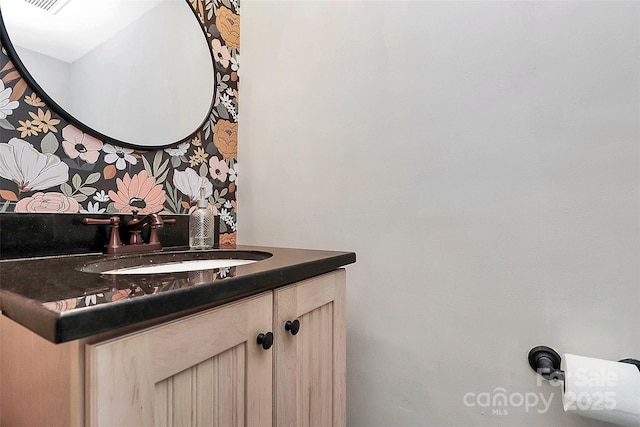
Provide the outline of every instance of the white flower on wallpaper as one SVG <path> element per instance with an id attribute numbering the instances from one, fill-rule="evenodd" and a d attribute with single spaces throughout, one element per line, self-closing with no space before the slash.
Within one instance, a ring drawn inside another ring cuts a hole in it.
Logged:
<path id="1" fill-rule="evenodd" d="M 23 140 L 17 138 L 13 138 L 7 143 L 0 143 L 0 176 L 14 182 L 18 185 L 19 192 L 26 192 L 38 190 L 44 190 L 61 184 L 65 182 L 69 179 L 69 168 L 65 163 L 61 162 L 60 158 L 53 154 L 45 154 L 38 151 L 29 143 Z"/>
<path id="2" fill-rule="evenodd" d="M 183 171 L 174 171 L 173 182 L 175 187 L 181 192 L 189 197 L 192 202 L 197 201 L 200 197 L 200 188 L 204 186 L 205 192 L 205 199 L 211 196 L 213 192 L 212 184 L 210 180 L 205 177 L 200 176 L 193 168 L 187 168 Z"/>
<path id="3" fill-rule="evenodd" d="M 236 56 L 230 58 L 231 70 L 236 72 L 238 75 L 239 76 L 240 75 L 239 68 L 240 55 L 238 54 L 236 54 Z"/>
<path id="4" fill-rule="evenodd" d="M 100 190 L 94 194 L 93 199 L 98 202 L 106 202 L 110 201 L 109 195 L 105 193 L 105 190 Z"/>
<path id="5" fill-rule="evenodd" d="M 190 143 L 189 142 L 180 143 L 177 147 L 164 149 L 165 152 L 171 156 L 174 157 L 184 156 L 187 152 L 190 147 Z"/>
<path id="6" fill-rule="evenodd" d="M 79 209 L 79 212 L 82 213 L 87 214 L 91 213 L 100 214 L 105 212 L 107 208 L 102 208 L 99 206 L 99 202 L 96 202 L 95 204 L 90 201 L 89 200 L 87 207 L 87 209 Z"/>
<path id="7" fill-rule="evenodd" d="M 127 167 L 127 162 L 133 165 L 137 165 L 137 160 L 132 154 L 135 150 L 122 147 L 115 146 L 110 144 L 104 144 L 103 148 L 102 148 L 105 153 L 107 153 L 104 157 L 104 161 L 107 163 L 115 163 L 116 168 L 119 170 L 123 170 Z"/>
<path id="8" fill-rule="evenodd" d="M 12 114 L 14 109 L 16 109 L 19 105 L 19 101 L 10 101 L 10 96 L 12 92 L 12 88 L 5 88 L 4 84 L 2 80 L 0 80 L 0 119 L 5 119 L 7 116 Z"/>
<path id="9" fill-rule="evenodd" d="M 223 208 L 220 212 L 220 219 L 226 223 L 234 233 L 237 229 L 237 226 L 232 215 L 230 211 L 229 211 L 225 208 Z"/>

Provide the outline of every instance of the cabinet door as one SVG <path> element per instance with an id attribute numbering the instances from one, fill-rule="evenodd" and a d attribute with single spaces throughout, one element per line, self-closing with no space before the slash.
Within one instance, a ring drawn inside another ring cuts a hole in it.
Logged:
<path id="1" fill-rule="evenodd" d="M 269 426 L 272 421 L 272 351 L 264 349 L 256 343 L 257 334 L 271 331 L 272 319 L 272 293 L 234 303 L 126 336 L 87 347 L 87 426 Z"/>
<path id="2" fill-rule="evenodd" d="M 339 270 L 276 291 L 274 303 L 275 367 L 275 382 L 276 398 L 274 420 L 276 426 L 286 426 L 297 427 L 316 426 L 321 427 L 346 425 L 346 338 L 345 315 L 345 270 Z M 297 320 L 301 323 L 296 336 L 285 329 L 286 322 Z"/>

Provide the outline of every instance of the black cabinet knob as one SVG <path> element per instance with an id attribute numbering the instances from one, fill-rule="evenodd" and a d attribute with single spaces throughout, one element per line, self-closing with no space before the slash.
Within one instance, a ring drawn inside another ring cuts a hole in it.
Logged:
<path id="1" fill-rule="evenodd" d="M 285 324 L 285 330 L 290 331 L 291 335 L 295 335 L 299 332 L 300 328 L 300 320 L 296 319 L 292 321 L 286 321 Z"/>
<path id="2" fill-rule="evenodd" d="M 267 332 L 266 334 L 260 333 L 257 337 L 257 344 L 261 345 L 264 350 L 267 350 L 271 348 L 273 344 L 273 333 L 271 332 Z"/>

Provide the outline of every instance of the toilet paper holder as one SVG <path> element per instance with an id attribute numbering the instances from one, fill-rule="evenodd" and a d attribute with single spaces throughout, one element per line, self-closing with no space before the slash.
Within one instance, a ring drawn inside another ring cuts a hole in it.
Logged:
<path id="1" fill-rule="evenodd" d="M 565 372 L 561 370 L 561 357 L 555 350 L 547 346 L 536 346 L 529 351 L 528 358 L 530 367 L 538 374 L 545 379 L 550 381 L 553 380 L 564 381 L 565 376 Z M 619 362 L 633 364 L 640 370 L 640 360 L 629 358 L 619 360 Z"/>
<path id="2" fill-rule="evenodd" d="M 529 364 L 534 371 L 546 380 L 555 380 L 564 381 L 565 374 L 561 369 L 561 356 L 553 349 L 546 346 L 538 346 L 531 349 L 528 355 Z"/>

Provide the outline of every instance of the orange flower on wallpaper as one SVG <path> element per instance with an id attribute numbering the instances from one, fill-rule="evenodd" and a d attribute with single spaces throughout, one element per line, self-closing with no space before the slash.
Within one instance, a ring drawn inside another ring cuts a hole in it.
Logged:
<path id="1" fill-rule="evenodd" d="M 234 249 L 236 246 L 236 232 L 232 232 L 234 233 L 221 233 L 219 239 L 219 247 L 222 248 L 229 248 Z"/>
<path id="2" fill-rule="evenodd" d="M 203 0 L 189 0 L 189 1 L 193 8 L 197 13 L 199 20 L 204 24 L 203 20 L 204 14 L 204 4 Z"/>
<path id="3" fill-rule="evenodd" d="M 220 6 L 216 20 L 216 25 L 223 39 L 229 47 L 238 49 L 240 46 L 240 17 L 224 6 Z"/>
<path id="4" fill-rule="evenodd" d="M 239 124 L 230 122 L 226 120 L 219 120 L 214 126 L 213 140 L 215 145 L 224 158 L 235 158 L 237 155 L 238 125 Z"/>
<path id="5" fill-rule="evenodd" d="M 38 108 L 38 115 L 30 111 L 27 113 L 32 117 L 32 121 L 33 125 L 39 127 L 40 131 L 46 133 L 50 131 L 56 133 L 57 133 L 56 125 L 60 123 L 59 119 L 52 118 L 51 111 L 47 110 L 46 113 L 40 108 Z"/>
<path id="6" fill-rule="evenodd" d="M 123 179 L 117 178 L 116 183 L 118 189 L 117 193 L 112 190 L 109 191 L 109 197 L 114 202 L 114 206 L 119 212 L 130 213 L 133 211 L 137 211 L 141 214 L 155 213 L 161 211 L 166 198 L 166 193 L 161 184 L 156 185 L 154 178 L 148 176 L 144 170 L 130 178 L 127 172 Z"/>
<path id="7" fill-rule="evenodd" d="M 46 104 L 37 96 L 35 92 L 30 95 L 24 97 L 24 102 L 29 105 L 36 107 L 44 107 Z"/>

